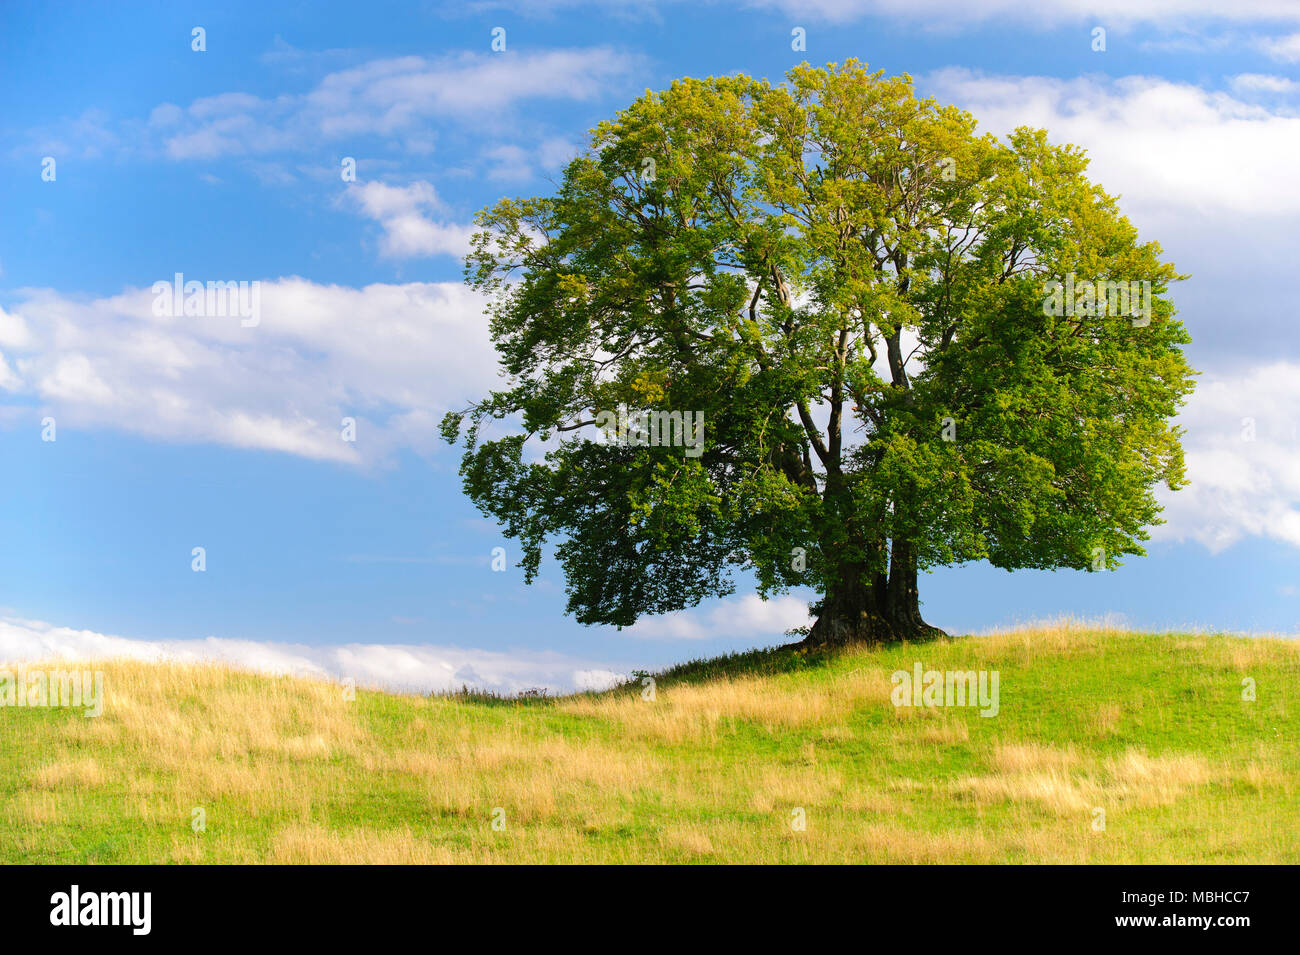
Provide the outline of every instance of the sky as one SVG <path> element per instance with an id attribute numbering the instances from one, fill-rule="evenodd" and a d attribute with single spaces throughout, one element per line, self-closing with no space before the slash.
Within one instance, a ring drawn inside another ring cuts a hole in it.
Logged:
<path id="1" fill-rule="evenodd" d="M 412 690 L 600 687 L 634 670 L 788 641 L 783 631 L 807 623 L 805 591 L 761 601 L 743 578 L 734 595 L 624 629 L 583 626 L 564 614 L 563 578 L 551 559 L 534 585 L 524 585 L 517 547 L 461 493 L 458 451 L 440 442 L 436 423 L 499 382 L 480 297 L 463 284 L 461 260 L 476 212 L 502 197 L 548 194 L 597 122 L 677 77 L 742 73 L 778 81 L 792 65 L 859 59 L 890 74 L 910 73 L 921 92 L 969 110 L 995 134 L 1028 124 L 1088 150 L 1091 174 L 1188 278 L 1173 290 L 1199 386 L 1180 416 L 1191 486 L 1171 495 L 1145 555 L 1109 573 L 1001 571 L 980 563 L 935 570 L 920 580 L 926 620 L 959 634 L 1067 615 L 1134 626 L 1288 633 L 1300 631 L 1300 338 L 1294 329 L 1300 210 L 1300 3 L 1293 0 L 960 0 L 584 3 L 261 3 L 0 4 L 0 661 L 121 655 L 225 661 Z M 258 282 L 258 319 L 159 313 L 155 282 Z M 505 548 L 506 569 L 492 569 L 495 547 Z"/>

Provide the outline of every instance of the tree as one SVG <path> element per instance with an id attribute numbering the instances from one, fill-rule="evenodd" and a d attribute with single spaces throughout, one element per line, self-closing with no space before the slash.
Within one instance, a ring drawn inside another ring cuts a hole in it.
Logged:
<path id="1" fill-rule="evenodd" d="M 569 164 L 553 196 L 502 201 L 481 212 L 466 279 L 490 297 L 490 327 L 508 385 L 442 422 L 445 439 L 465 442 L 462 472 L 466 493 L 523 544 L 526 580 L 536 577 L 544 541 L 553 540 L 567 579 L 568 609 L 580 622 L 630 625 L 641 615 L 681 609 L 734 590 L 733 572 L 748 568 L 764 597 L 800 584 L 817 589 L 810 644 L 921 638 L 938 632 L 920 617 L 917 571 L 982 558 L 1001 568 L 1113 568 L 1123 554 L 1144 554 L 1145 527 L 1159 521 L 1154 487 L 1184 482 L 1180 430 L 1169 422 L 1193 385 L 1167 288 L 1181 277 L 1087 177 L 1083 151 L 1049 144 L 1045 131 L 1021 128 L 1003 140 L 979 135 L 969 113 L 915 96 L 909 76 L 890 78 L 851 61 L 821 69 L 797 66 L 779 86 L 742 76 L 683 80 L 645 96 L 593 131 L 589 151 Z M 702 452 L 646 437 L 644 411 L 700 413 L 704 424 Z M 633 421 L 628 441 L 609 437 L 615 408 Z"/>

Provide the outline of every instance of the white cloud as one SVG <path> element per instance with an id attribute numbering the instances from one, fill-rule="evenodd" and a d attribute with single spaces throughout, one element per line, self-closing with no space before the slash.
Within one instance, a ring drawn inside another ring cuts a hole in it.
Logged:
<path id="1" fill-rule="evenodd" d="M 456 691 L 465 686 L 507 694 L 541 686 L 552 692 L 606 689 L 627 679 L 626 675 L 586 661 L 551 652 L 510 653 L 434 645 L 351 644 L 329 647 L 216 638 L 169 641 L 147 641 L 12 618 L 0 618 L 0 664 L 11 665 L 53 661 L 71 662 L 124 658 L 156 662 L 215 662 L 272 674 L 288 674 L 341 681 L 350 677 L 359 686 L 420 693 Z"/>
<path id="2" fill-rule="evenodd" d="M 21 382 L 10 367 L 2 352 L 0 352 L 0 388 L 9 391 L 15 391 L 20 387 Z"/>
<path id="3" fill-rule="evenodd" d="M 266 98 L 235 92 L 197 99 L 184 109 L 165 103 L 154 109 L 148 122 L 169 157 L 180 160 L 284 151 L 317 143 L 364 136 L 394 137 L 423 153 L 432 148 L 426 124 L 433 119 L 471 120 L 482 126 L 505 126 L 513 106 L 532 100 L 593 100 L 630 75 L 642 63 L 639 56 L 599 47 L 522 53 L 468 53 L 436 60 L 413 56 L 378 60 L 328 74 L 310 93 Z"/>
<path id="4" fill-rule="evenodd" d="M 238 318 L 154 316 L 152 289 L 130 289 L 110 298 L 81 301 L 50 290 L 23 290 L 24 300 L 0 315 L 0 387 L 38 405 L 27 409 L 35 423 L 49 413 L 63 429 L 113 428 L 164 440 L 208 442 L 360 464 L 379 463 L 397 446 L 428 454 L 440 443 L 436 428 L 443 412 L 480 396 L 495 383 L 496 358 L 489 341 L 481 296 L 459 283 L 374 284 L 359 289 L 319 284 L 295 277 L 261 283 L 261 324 L 245 329 Z M 342 418 L 357 419 L 357 442 L 341 440 Z"/>
<path id="5" fill-rule="evenodd" d="M 483 154 L 484 160 L 489 164 L 488 177 L 497 181 L 520 182 L 532 179 L 540 174 L 557 172 L 579 153 L 579 149 L 570 141 L 561 137 L 550 137 L 530 146 L 526 149 L 516 144 L 501 144 L 488 148 Z"/>
<path id="6" fill-rule="evenodd" d="M 544 171 L 551 172 L 562 168 L 579 153 L 579 149 L 570 141 L 562 137 L 551 137 L 542 141 L 537 148 L 538 163 Z"/>
<path id="7" fill-rule="evenodd" d="M 0 347 L 21 347 L 27 345 L 30 341 L 30 334 L 25 323 L 21 317 L 15 314 L 10 314 L 0 307 Z"/>
<path id="8" fill-rule="evenodd" d="M 1300 153 L 1300 116 L 1293 108 L 1269 108 L 1195 86 L 1152 77 L 1130 76 L 1110 82 L 1092 77 L 1067 80 L 1044 77 L 988 76 L 960 68 L 947 68 L 928 75 L 922 84 L 927 90 L 974 113 L 982 127 L 1001 134 L 1023 124 L 1047 129 L 1053 142 L 1069 142 L 1087 149 L 1091 161 L 1089 176 L 1123 198 L 1124 209 L 1171 220 L 1171 213 L 1231 214 L 1267 218 L 1293 217 L 1300 213 L 1300 187 L 1293 172 L 1294 156 Z"/>
<path id="9" fill-rule="evenodd" d="M 432 185 L 423 180 L 404 187 L 391 186 L 381 182 L 372 182 L 356 184 L 349 189 L 357 198 L 368 216 L 380 220 L 407 213 L 420 208 L 440 209 L 442 205 Z"/>
<path id="10" fill-rule="evenodd" d="M 1230 80 L 1230 84 L 1236 92 L 1245 94 L 1258 93 L 1281 94 L 1293 94 L 1300 91 L 1300 83 L 1284 77 L 1273 75 L 1253 73 L 1246 73 L 1234 76 Z"/>
<path id="11" fill-rule="evenodd" d="M 487 150 L 484 155 L 490 166 L 488 173 L 490 180 L 511 182 L 528 180 L 533 177 L 532 155 L 519 146 L 508 144 L 493 147 Z"/>
<path id="12" fill-rule="evenodd" d="M 1190 485 L 1178 492 L 1161 494 L 1167 523 L 1153 531 L 1154 539 L 1196 540 L 1215 553 L 1246 537 L 1266 537 L 1300 547 L 1300 436 L 1295 409 L 1300 408 L 1300 363 L 1277 362 L 1202 381 L 1178 419 L 1187 432 L 1184 441 Z"/>
<path id="13" fill-rule="evenodd" d="M 638 620 L 627 632 L 638 637 L 694 640 L 723 637 L 755 638 L 780 635 L 792 628 L 811 624 L 807 601 L 788 595 L 765 601 L 754 593 L 742 597 L 722 598 L 713 608 L 685 610 Z"/>
<path id="14" fill-rule="evenodd" d="M 1300 62 L 1300 33 L 1295 33 L 1286 36 L 1261 38 L 1260 44 L 1265 53 L 1277 60 L 1285 62 Z"/>
<path id="15" fill-rule="evenodd" d="M 348 194 L 365 216 L 379 222 L 384 232 L 381 244 L 381 254 L 395 258 L 425 257 L 444 254 L 463 258 L 469 250 L 474 226 L 434 220 L 427 212 L 446 212 L 432 185 L 426 181 L 418 181 L 403 187 L 373 181 L 350 185 Z"/>

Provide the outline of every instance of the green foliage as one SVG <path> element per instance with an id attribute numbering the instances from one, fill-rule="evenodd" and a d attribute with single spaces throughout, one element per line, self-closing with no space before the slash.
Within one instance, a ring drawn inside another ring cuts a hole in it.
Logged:
<path id="1" fill-rule="evenodd" d="M 508 385 L 443 422 L 444 438 L 465 441 L 464 484 L 469 497 L 523 543 L 527 579 L 537 573 L 543 544 L 553 539 L 568 582 L 569 608 L 581 622 L 628 625 L 643 613 L 680 609 L 729 590 L 735 569 L 750 567 L 765 594 L 802 583 L 820 591 L 886 570 L 890 542 L 905 541 L 919 568 L 984 558 L 1003 568 L 1097 566 L 1142 551 L 1145 528 L 1159 520 L 1154 487 L 1184 480 L 1179 431 L 1169 422 L 1193 384 L 1180 347 L 1189 341 L 1167 293 L 1179 274 L 1084 174 L 1087 162 L 1079 148 L 1051 145 L 1044 130 L 1019 129 L 1004 141 L 977 134 L 970 114 L 914 95 L 909 77 L 888 78 L 851 61 L 821 69 L 797 66 L 781 86 L 743 76 L 684 80 L 645 96 L 593 131 L 589 152 L 570 163 L 554 196 L 504 201 L 481 213 L 466 278 L 491 298 L 491 329 Z M 593 441 L 599 413 L 620 407 L 700 412 L 705 423 L 703 453 Z M 1046 282 L 1073 274 L 1085 279 L 1151 283 L 1151 317 L 1145 325 L 1096 307 L 1055 316 L 1044 306 Z M 808 554 L 801 570 L 790 557 L 797 546 Z"/>

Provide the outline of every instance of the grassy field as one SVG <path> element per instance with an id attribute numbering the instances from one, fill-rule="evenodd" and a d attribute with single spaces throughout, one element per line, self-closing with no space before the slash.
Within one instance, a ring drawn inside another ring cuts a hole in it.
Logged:
<path id="1" fill-rule="evenodd" d="M 340 685 L 203 667 L 107 662 L 104 715 L 87 720 L 79 710 L 0 708 L 0 861 L 121 863 L 594 862 L 983 862 L 1015 863 L 1300 862 L 1300 646 L 1295 641 L 1198 635 L 1146 635 L 1064 626 L 820 656 L 783 649 L 685 665 L 658 676 L 654 701 L 644 700 L 642 686 L 555 699 L 426 698 L 359 691 L 349 701 Z M 1000 713 L 982 718 L 976 708 L 894 707 L 890 674 L 919 662 L 927 669 L 999 671 Z M 1256 700 L 1242 700 L 1246 677 L 1255 680 Z M 194 832 L 195 809 L 202 809 L 205 830 Z"/>

